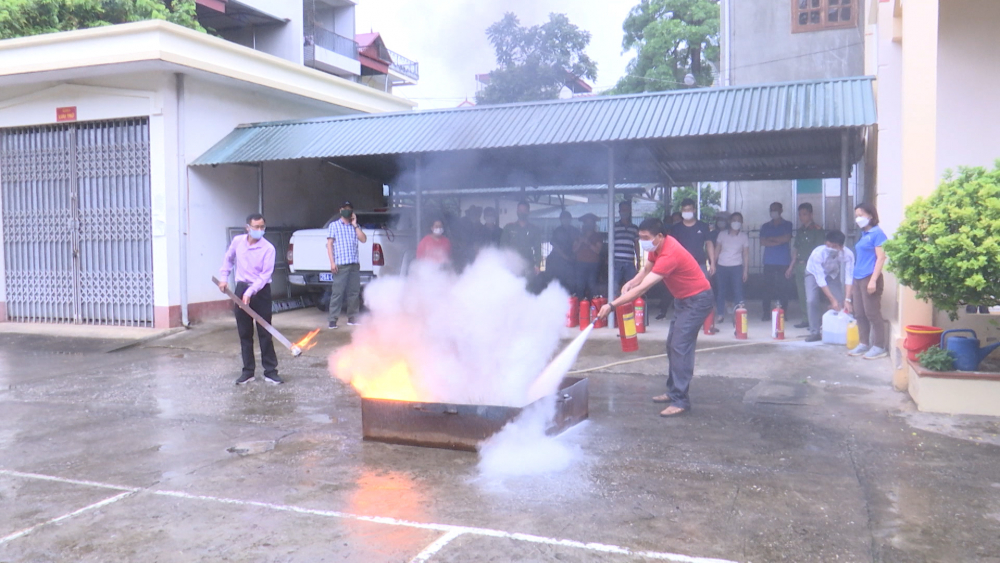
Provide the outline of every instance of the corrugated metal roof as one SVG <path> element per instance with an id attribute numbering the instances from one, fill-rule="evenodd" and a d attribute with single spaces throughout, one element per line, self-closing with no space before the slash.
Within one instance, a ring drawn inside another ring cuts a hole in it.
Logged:
<path id="1" fill-rule="evenodd" d="M 601 195 L 606 194 L 608 189 L 607 184 L 582 184 L 578 185 L 537 186 L 515 187 L 470 188 L 458 189 L 427 189 L 420 191 L 424 195 L 430 196 L 439 195 L 507 195 L 526 196 L 572 194 L 596 194 Z M 616 184 L 617 193 L 630 192 L 641 192 L 654 185 L 629 183 L 627 184 Z M 398 191 L 393 194 L 398 197 L 412 197 L 416 193 L 412 191 Z"/>
<path id="2" fill-rule="evenodd" d="M 600 96 L 556 101 L 314 119 L 254 124 L 239 127 L 194 162 L 193 166 L 318 158 L 342 158 L 594 143 L 605 143 L 865 127 L 877 123 L 871 76 L 829 80 L 673 91 L 621 96 Z"/>

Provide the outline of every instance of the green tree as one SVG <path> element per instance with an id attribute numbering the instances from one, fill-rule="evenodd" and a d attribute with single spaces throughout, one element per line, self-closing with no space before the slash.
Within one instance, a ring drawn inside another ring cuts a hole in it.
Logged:
<path id="1" fill-rule="evenodd" d="M 685 78 L 689 73 L 694 79 L 694 86 L 710 86 L 713 81 L 713 65 L 718 65 L 720 53 L 719 45 L 720 11 L 718 0 L 642 0 L 630 12 L 623 24 L 623 51 L 635 51 L 635 57 L 628 64 L 626 74 L 618 82 L 612 93 L 621 94 L 668 90 L 686 87 Z"/>
<path id="2" fill-rule="evenodd" d="M 0 0 L 0 39 L 13 38 L 154 19 L 161 19 L 200 31 L 206 31 L 197 21 L 195 0 Z"/>
<path id="3" fill-rule="evenodd" d="M 701 220 L 707 222 L 712 222 L 721 206 L 721 191 L 717 190 L 707 184 L 701 188 Z M 689 198 L 697 202 L 698 198 L 697 192 L 695 188 L 691 186 L 685 186 L 676 189 L 672 194 L 671 201 L 671 214 L 680 212 L 681 206 L 681 202 L 685 199 Z M 646 217 L 654 217 L 664 219 L 664 207 L 661 203 L 654 211 L 646 215 Z"/>
<path id="4" fill-rule="evenodd" d="M 883 245 L 888 258 L 888 270 L 896 275 L 900 283 L 914 290 L 918 298 L 931 300 L 936 308 L 947 312 L 954 321 L 960 306 L 967 304 L 982 306 L 1000 305 L 1000 212 L 1000 159 L 993 169 L 960 167 L 957 174 L 947 170 L 941 185 L 927 198 L 919 198 L 906 209 L 904 220 L 892 238 Z"/>
<path id="5" fill-rule="evenodd" d="M 570 23 L 569 19 L 563 14 L 551 13 L 548 22 L 538 26 L 524 27 L 514 13 L 506 13 L 502 19 L 489 27 L 486 33 L 495 51 L 498 68 L 490 72 L 490 82 L 477 96 L 477 103 L 481 105 L 556 99 L 565 84 L 576 78 L 596 79 L 596 63 L 584 52 L 591 39 L 591 34 Z"/>

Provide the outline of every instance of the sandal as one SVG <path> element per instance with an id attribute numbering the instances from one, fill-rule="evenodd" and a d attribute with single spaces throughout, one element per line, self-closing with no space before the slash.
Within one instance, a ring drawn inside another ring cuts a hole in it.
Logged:
<path id="1" fill-rule="evenodd" d="M 685 415 L 690 413 L 690 408 L 684 409 L 672 405 L 661 411 L 660 416 L 663 417 L 675 417 Z"/>
<path id="2" fill-rule="evenodd" d="M 653 403 L 668 403 L 671 401 L 668 395 L 664 394 L 663 395 L 659 395 L 652 398 Z"/>

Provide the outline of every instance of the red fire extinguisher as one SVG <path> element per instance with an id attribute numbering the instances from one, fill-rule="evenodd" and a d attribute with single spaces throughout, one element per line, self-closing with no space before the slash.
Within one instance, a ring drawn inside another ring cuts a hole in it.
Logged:
<path id="1" fill-rule="evenodd" d="M 645 333 L 646 331 L 645 321 L 646 307 L 646 303 L 642 297 L 637 297 L 634 302 L 635 322 L 636 331 L 639 333 Z"/>
<path id="2" fill-rule="evenodd" d="M 734 314 L 735 338 L 738 340 L 748 340 L 748 313 L 744 303 L 739 303 L 736 307 Z"/>
<path id="3" fill-rule="evenodd" d="M 637 329 L 635 315 L 635 309 L 633 303 L 629 302 L 615 308 L 614 314 L 615 314 L 618 327 L 622 350 L 624 352 L 634 352 L 638 350 Z"/>
<path id="4" fill-rule="evenodd" d="M 597 318 L 597 312 L 601 310 L 601 296 L 599 295 L 596 297 L 590 297 L 590 319 L 594 324 L 594 328 L 603 328 L 609 325 L 607 318 L 601 319 Z"/>
<path id="5" fill-rule="evenodd" d="M 567 313 L 566 327 L 572 328 L 577 326 L 579 321 L 579 302 L 577 297 L 571 296 L 569 299 L 569 309 Z"/>
<path id="6" fill-rule="evenodd" d="M 581 331 L 587 328 L 591 323 L 591 301 L 584 299 L 579 302 L 579 312 L 578 316 L 579 326 Z"/>
<path id="7" fill-rule="evenodd" d="M 772 310 L 772 338 L 775 340 L 784 340 L 785 337 L 784 332 L 784 327 L 785 321 L 784 312 L 779 303 L 779 305 Z"/>
<path id="8" fill-rule="evenodd" d="M 713 308 L 709 313 L 705 320 L 703 324 L 703 332 L 705 335 L 709 335 L 716 334 L 717 330 L 713 331 L 714 325 L 715 313 Z"/>

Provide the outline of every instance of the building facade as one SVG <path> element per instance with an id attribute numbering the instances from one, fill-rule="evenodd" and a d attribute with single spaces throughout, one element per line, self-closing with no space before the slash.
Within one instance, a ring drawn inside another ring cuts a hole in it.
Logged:
<path id="1" fill-rule="evenodd" d="M 287 22 L 265 32 L 256 29 L 256 49 L 158 20 L 0 41 L 0 264 L 0 320 L 152 327 L 178 326 L 227 307 L 209 278 L 217 271 L 232 229 L 241 229 L 249 212 L 263 211 L 271 229 L 321 226 L 348 197 L 360 207 L 381 205 L 382 185 L 322 163 L 274 163 L 263 166 L 188 169 L 189 163 L 242 123 L 413 109 L 412 102 L 304 64 L 302 31 L 287 12 Z M 249 3 L 217 2 L 246 9 Z M 274 14 L 287 3 L 271 2 Z M 299 49 L 282 51 L 282 42 Z M 278 54 L 262 52 L 264 45 Z"/>
<path id="2" fill-rule="evenodd" d="M 864 75 L 865 18 L 861 15 L 863 0 L 721 0 L 720 65 L 716 85 L 729 86 L 838 78 Z M 829 228 L 840 228 L 840 179 L 803 179 L 796 181 L 730 182 L 712 186 L 723 189 L 726 210 L 743 212 L 747 226 L 758 226 L 768 220 L 769 204 L 776 201 L 783 203 L 785 219 L 795 221 L 795 209 L 799 203 L 811 202 L 818 222 Z M 863 185 L 864 165 L 860 166 L 851 176 L 848 204 L 852 206 L 859 179 Z"/>
<path id="3" fill-rule="evenodd" d="M 1000 39 L 994 30 L 1000 22 L 1000 4 L 991 0 L 869 0 L 866 4 L 866 17 L 873 30 L 867 41 L 869 72 L 877 75 L 877 98 L 879 121 L 876 200 L 883 228 L 891 235 L 902 221 L 906 207 L 917 198 L 930 195 L 938 186 L 946 170 L 964 166 L 992 167 L 1000 154 L 1000 121 L 995 110 L 996 93 L 1000 87 Z M 889 274 L 883 306 L 890 321 L 893 350 L 894 385 L 899 389 L 908 389 L 922 411 L 1000 415 L 1000 382 L 989 376 L 952 378 L 920 377 L 907 363 L 902 345 L 905 325 L 926 325 L 944 328 L 973 328 L 981 338 L 997 338 L 998 332 L 992 321 L 996 315 L 962 313 L 955 323 L 930 303 L 917 299 L 912 290 L 902 287 L 890 292 L 895 283 Z"/>

